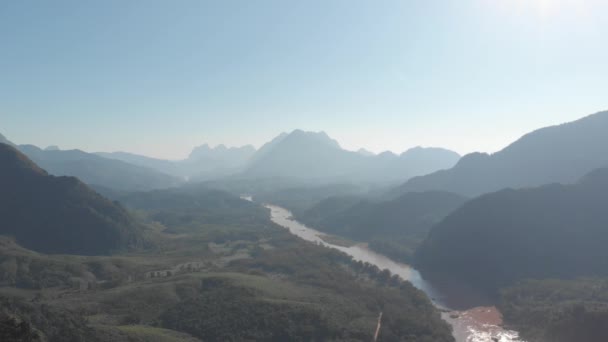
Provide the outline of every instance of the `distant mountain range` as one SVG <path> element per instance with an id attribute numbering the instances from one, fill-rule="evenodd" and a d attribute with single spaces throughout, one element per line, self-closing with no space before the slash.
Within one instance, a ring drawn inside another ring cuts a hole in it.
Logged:
<path id="1" fill-rule="evenodd" d="M 250 145 L 230 148 L 220 145 L 213 148 L 206 144 L 195 148 L 187 159 L 178 161 L 164 160 L 123 152 L 89 154 L 78 150 L 61 151 L 55 145 L 44 150 L 30 145 L 22 145 L 18 148 L 52 174 L 75 176 L 89 184 L 107 188 L 131 191 L 141 191 L 172 187 L 184 181 L 196 182 L 222 179 L 259 181 L 278 178 L 284 181 L 325 184 L 338 182 L 405 183 L 390 193 L 395 198 L 407 192 L 444 191 L 471 197 L 505 188 L 522 188 L 555 182 L 572 183 L 592 169 L 608 166 L 608 112 L 601 112 L 570 123 L 544 128 L 530 133 L 495 154 L 473 153 L 460 158 L 457 153 L 441 148 L 413 148 L 399 155 L 389 152 L 374 154 L 364 149 L 355 152 L 346 150 L 324 132 L 307 132 L 300 130 L 281 134 L 257 150 Z M 0 141 L 11 144 L 4 136 L 0 136 Z"/>
<path id="2" fill-rule="evenodd" d="M 423 191 L 436 190 L 453 192 L 469 196 L 473 196 L 506 188 L 523 188 L 556 182 L 563 183 L 573 183 L 585 174 L 594 169 L 608 166 L 608 110 L 565 124 L 539 129 L 524 136 L 504 149 L 494 154 L 473 153 L 465 156 L 451 169 L 438 171 L 429 175 L 413 178 L 396 190 L 396 194 L 413 191 Z"/>
<path id="3" fill-rule="evenodd" d="M 552 184 L 540 187 L 516 190 L 509 189 L 481 196 L 466 203 L 433 228 L 415 256 L 418 264 L 426 272 L 439 272 L 464 279 L 474 284 L 481 285 L 493 290 L 526 278 L 564 278 L 588 276 L 608 276 L 608 209 L 608 169 L 599 169 L 592 172 L 573 185 Z"/>
<path id="4" fill-rule="evenodd" d="M 357 152 L 362 155 L 367 156 L 373 156 L 376 154 L 366 149 L 362 148 L 357 151 Z"/>
<path id="5" fill-rule="evenodd" d="M 453 166 L 458 160 L 460 156 L 456 153 L 448 150 L 436 148 L 424 148 L 418 147 L 407 151 L 400 155 L 387 152 L 376 155 L 365 153 L 348 151 L 341 148 L 337 141 L 333 140 L 325 132 L 305 132 L 298 129 L 288 134 L 282 134 L 262 147 L 253 157 L 242 173 L 237 176 L 244 178 L 272 178 L 277 177 L 301 180 L 330 182 L 337 181 L 368 181 L 385 182 L 405 180 L 411 177 L 424 174 Z"/>
<path id="6" fill-rule="evenodd" d="M 182 179 L 157 170 L 152 167 L 139 166 L 135 164 L 106 158 L 78 150 L 60 150 L 58 146 L 52 145 L 44 149 L 31 145 L 16 145 L 0 134 L 0 142 L 15 147 L 33 161 L 52 175 L 59 176 L 73 176 L 90 185 L 98 187 L 124 191 L 141 191 L 173 187 L 183 183 Z M 131 155 L 135 158 L 144 159 L 153 159 L 141 156 Z"/>
<path id="7" fill-rule="evenodd" d="M 19 145 L 18 149 L 51 174 L 58 176 L 71 176 L 76 177 L 88 184 L 128 191 L 141 191 L 178 186 L 182 181 L 176 177 L 167 175 L 156 170 L 127 163 L 122 161 L 109 159 L 93 154 L 77 150 L 44 150 L 32 145 Z"/>
<path id="8" fill-rule="evenodd" d="M 164 173 L 177 177 L 194 181 L 202 181 L 219 178 L 239 172 L 255 152 L 255 148 L 250 145 L 239 147 L 227 147 L 224 145 L 219 145 L 213 148 L 206 144 L 194 148 L 189 157 L 184 160 L 174 161 L 152 158 L 125 152 L 112 152 L 112 153 L 100 152 L 95 154 L 106 158 L 119 160 L 139 166 L 151 168 Z"/>
<path id="9" fill-rule="evenodd" d="M 354 152 L 342 149 L 338 143 L 323 132 L 306 132 L 299 129 L 289 133 L 283 133 L 264 145 L 257 152 L 252 145 L 231 148 L 221 145 L 212 148 L 207 144 L 194 148 L 188 159 L 177 161 L 161 160 L 123 152 L 106 153 L 102 152 L 96 154 L 106 158 L 119 160 L 136 165 L 155 169 L 161 172 L 194 181 L 205 181 L 229 177 L 233 179 L 273 179 L 280 178 L 295 181 L 317 182 L 354 181 L 388 182 L 403 181 L 412 177 L 451 167 L 457 162 L 460 156 L 455 152 L 438 148 L 413 148 L 400 155 L 387 152 L 376 155 L 364 149 Z"/>
<path id="10" fill-rule="evenodd" d="M 46 253 L 77 254 L 90 255 L 105 254 L 141 243 L 140 229 L 138 225 L 122 207 L 102 197 L 77 179 L 72 177 L 53 177 L 12 146 L 0 143 L 0 200 L 0 234 L 13 236 L 20 245 L 33 250 Z"/>

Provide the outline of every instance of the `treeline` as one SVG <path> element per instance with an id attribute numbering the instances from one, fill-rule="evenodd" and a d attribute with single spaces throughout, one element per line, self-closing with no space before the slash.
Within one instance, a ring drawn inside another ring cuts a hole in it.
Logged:
<path id="1" fill-rule="evenodd" d="M 500 308 L 505 318 L 512 326 L 518 330 L 523 338 L 529 341 L 548 342 L 599 341 L 608 341 L 608 331 L 606 327 L 608 323 L 608 278 L 581 278 L 570 280 L 549 279 L 541 280 L 527 280 L 502 290 L 500 294 Z"/>
<path id="2" fill-rule="evenodd" d="M 333 294 L 323 301 L 337 301 L 331 306 L 338 309 L 331 317 L 343 326 L 349 326 L 348 322 L 341 320 L 359 311 L 361 316 L 368 315 L 374 317 L 380 312 L 384 312 L 381 341 L 390 341 L 414 340 L 419 341 L 452 341 L 451 329 L 441 318 L 425 294 L 386 270 L 380 270 L 377 266 L 359 261 L 354 261 L 350 256 L 338 251 L 315 245 L 284 241 L 283 248 L 261 251 L 254 259 L 237 261 L 232 265 L 237 269 L 258 269 L 268 275 L 286 279 L 294 283 L 328 290 Z M 353 303 L 353 308 L 345 306 L 344 299 Z M 362 340 L 371 339 L 370 335 Z M 367 278 L 372 281 L 360 281 Z M 323 312 L 328 313 L 327 308 Z M 348 337 L 343 335 L 341 339 Z"/>
<path id="3" fill-rule="evenodd" d="M 492 292 L 526 278 L 565 278 L 587 276 L 608 275 L 608 212 L 605 207 L 608 202 L 608 168 L 591 173 L 576 185 L 549 185 L 537 188 L 517 190 L 506 190 L 482 196 L 469 202 L 435 226 L 417 253 L 416 261 L 423 270 L 447 273 L 479 285 Z"/>
<path id="4" fill-rule="evenodd" d="M 0 340 L 7 342 L 73 342 L 88 341 L 95 342 L 104 340 L 100 332 L 93 329 L 88 326 L 86 321 L 82 316 L 70 311 L 47 305 L 43 305 L 35 303 L 29 303 L 21 299 L 2 297 L 0 295 Z"/>
<path id="5" fill-rule="evenodd" d="M 331 197 L 321 201 L 307 210 L 293 214 L 297 219 L 310 226 L 327 233 L 343 236 L 359 241 L 368 242 L 371 249 L 400 261 L 411 262 L 415 250 L 426 237 L 431 227 L 465 202 L 465 198 L 454 194 L 441 192 L 426 192 L 424 193 L 408 193 L 391 200 L 372 200 L 353 197 Z"/>
<path id="6" fill-rule="evenodd" d="M 209 225 L 250 225 L 258 223 L 266 224 L 269 220 L 267 210 L 257 204 L 242 200 L 238 197 L 223 191 L 211 189 L 201 185 L 194 185 L 186 187 L 125 194 L 117 194 L 114 199 L 131 209 L 144 211 L 150 219 L 157 221 L 170 228 L 200 228 L 200 224 Z"/>

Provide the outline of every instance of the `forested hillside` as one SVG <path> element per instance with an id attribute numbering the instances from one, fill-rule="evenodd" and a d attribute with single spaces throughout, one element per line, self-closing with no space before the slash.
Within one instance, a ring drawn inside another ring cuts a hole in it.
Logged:
<path id="1" fill-rule="evenodd" d="M 55 177 L 49 175 L 16 149 L 6 144 L 0 144 L 0 194 L 0 234 L 13 236 L 19 244 L 31 249 L 42 252 L 92 255 L 103 254 L 141 244 L 141 236 L 140 227 L 123 207 L 104 198 L 73 177 Z"/>
<path id="2" fill-rule="evenodd" d="M 465 204 L 432 229 L 428 237 L 417 253 L 416 258 L 418 264 L 426 270 L 439 271 L 463 278 L 492 290 L 524 278 L 572 277 L 581 276 L 608 275 L 608 228 L 608 212 L 605 207 L 608 202 L 608 168 L 592 172 L 575 185 L 547 185 L 542 187 L 518 190 L 506 190 L 482 196 Z"/>

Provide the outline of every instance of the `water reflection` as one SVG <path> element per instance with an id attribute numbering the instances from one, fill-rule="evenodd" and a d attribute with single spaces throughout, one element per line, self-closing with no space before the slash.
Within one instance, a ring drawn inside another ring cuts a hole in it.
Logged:
<path id="1" fill-rule="evenodd" d="M 460 311 L 453 309 L 466 305 L 465 301 L 472 303 L 479 303 L 486 300 L 473 291 L 451 283 L 439 283 L 438 287 L 423 279 L 417 270 L 408 265 L 396 262 L 367 248 L 366 244 L 359 244 L 349 247 L 339 246 L 326 242 L 321 238 L 324 234 L 295 221 L 288 210 L 274 205 L 267 205 L 271 213 L 271 218 L 273 222 L 287 229 L 293 234 L 305 240 L 342 251 L 352 256 L 355 260 L 369 263 L 375 265 L 381 269 L 387 269 L 404 279 L 409 281 L 416 287 L 426 293 L 433 302 L 442 311 L 442 318 L 452 325 L 457 342 L 519 342 L 518 333 L 500 328 L 502 321 L 501 313 L 493 306 L 481 306 L 466 310 Z"/>

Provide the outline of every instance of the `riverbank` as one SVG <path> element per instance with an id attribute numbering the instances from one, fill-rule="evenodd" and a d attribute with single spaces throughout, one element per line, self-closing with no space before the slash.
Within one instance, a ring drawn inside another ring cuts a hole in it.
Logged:
<path id="1" fill-rule="evenodd" d="M 436 286 L 424 280 L 416 269 L 408 265 L 394 261 L 387 257 L 372 251 L 363 244 L 358 244 L 347 247 L 333 244 L 321 238 L 324 234 L 313 229 L 293 219 L 292 214 L 287 210 L 278 206 L 266 205 L 270 212 L 272 221 L 282 227 L 287 229 L 293 234 L 305 240 L 342 251 L 357 260 L 375 265 L 381 269 L 387 269 L 392 273 L 397 275 L 403 279 L 409 281 L 417 288 L 423 291 L 442 312 L 442 317 L 452 326 L 455 339 L 459 342 L 489 342 L 493 341 L 504 342 L 520 342 L 517 332 L 506 330 L 501 327 L 502 321 L 502 315 L 495 306 L 480 307 L 474 307 L 463 311 L 451 310 L 448 304 L 457 293 L 449 293 L 445 291 L 439 291 Z"/>

